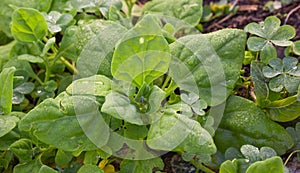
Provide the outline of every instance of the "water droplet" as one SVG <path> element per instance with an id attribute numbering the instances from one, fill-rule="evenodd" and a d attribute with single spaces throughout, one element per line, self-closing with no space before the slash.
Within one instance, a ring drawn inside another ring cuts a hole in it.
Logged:
<path id="1" fill-rule="evenodd" d="M 245 163 L 246 161 L 248 164 L 249 160 L 250 159 L 245 159 Z"/>
<path id="2" fill-rule="evenodd" d="M 40 90 L 37 91 L 38 95 L 39 94 L 43 92 Z"/>
<path id="3" fill-rule="evenodd" d="M 142 36 L 139 40 L 139 43 L 142 44 L 144 43 L 144 38 Z"/>

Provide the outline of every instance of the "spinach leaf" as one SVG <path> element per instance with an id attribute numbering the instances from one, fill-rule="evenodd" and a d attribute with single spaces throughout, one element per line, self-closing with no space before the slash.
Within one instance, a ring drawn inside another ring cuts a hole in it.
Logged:
<path id="1" fill-rule="evenodd" d="M 171 49 L 172 59 L 170 66 L 170 75 L 181 89 L 197 94 L 202 99 L 210 105 L 217 105 L 225 101 L 235 86 L 235 84 L 239 77 L 239 72 L 243 62 L 246 37 L 245 33 L 241 30 L 231 29 L 226 29 L 203 35 L 201 34 L 185 36 L 170 45 Z"/>
<path id="2" fill-rule="evenodd" d="M 5 68 L 0 74 L 0 84 L 1 82 L 0 89 L 0 115 L 3 114 L 8 114 L 11 112 L 12 106 L 13 88 L 13 79 L 14 73 L 16 70 L 16 68 L 15 67 L 11 67 L 9 68 Z"/>
<path id="3" fill-rule="evenodd" d="M 163 36 L 161 32 L 161 28 L 157 22 L 155 17 L 150 15 L 146 15 L 141 21 L 137 23 L 135 27 L 127 32 L 117 45 L 113 56 L 111 69 L 113 77 L 117 79 L 126 81 L 131 82 L 140 88 L 144 83 L 150 84 L 154 80 L 160 76 L 167 72 L 170 60 L 169 49 L 168 43 Z"/>
<path id="4" fill-rule="evenodd" d="M 147 160 L 123 160 L 121 163 L 121 172 L 119 173 L 127 173 L 129 172 L 134 173 L 138 173 L 142 172 L 147 173 L 152 173 L 153 168 L 163 168 L 164 164 L 162 160 L 163 159 L 156 157 L 158 158 L 155 158 Z"/>
<path id="5" fill-rule="evenodd" d="M 28 162 L 32 160 L 34 152 L 33 151 L 33 146 L 31 140 L 23 138 L 23 139 L 18 140 L 13 143 L 10 147 L 10 149 L 19 159 L 21 163 Z"/>
<path id="6" fill-rule="evenodd" d="M 69 96 L 65 93 L 62 93 L 54 99 L 47 99 L 32 110 L 20 121 L 19 126 L 21 130 L 29 132 L 40 140 L 45 143 L 67 151 L 75 151 L 80 149 L 85 150 L 94 150 L 102 146 L 107 142 L 109 135 L 108 129 L 98 110 L 99 103 L 93 98 L 88 96 Z"/>
<path id="7" fill-rule="evenodd" d="M 143 11 L 145 14 L 149 13 L 160 14 L 177 18 L 191 25 L 196 26 L 200 21 L 202 14 L 202 9 L 203 11 L 202 4 L 202 0 L 154 0 L 145 4 Z"/>
<path id="8" fill-rule="evenodd" d="M 37 41 L 41 39 L 46 35 L 48 28 L 46 21 L 43 15 L 38 11 L 34 9 L 26 8 L 20 8 L 16 10 L 15 10 L 13 14 L 12 15 L 12 19 L 11 30 L 14 37 L 17 41 L 24 42 L 33 42 Z"/>
<path id="9" fill-rule="evenodd" d="M 34 172 L 39 173 L 58 173 L 55 170 L 47 166 L 42 164 L 40 157 L 39 157 L 34 160 L 20 164 L 16 165 L 13 170 L 13 173 L 30 173 Z"/>
<path id="10" fill-rule="evenodd" d="M 5 116 L 0 115 L 0 137 L 2 137 L 10 132 L 11 132 L 11 131 L 15 126 L 16 128 L 17 123 L 19 120 L 20 119 L 14 116 L 7 115 L 3 115 Z"/>
<path id="11" fill-rule="evenodd" d="M 78 173 L 104 173 L 104 171 L 99 168 L 95 165 L 83 165 L 78 171 Z"/>
<path id="12" fill-rule="evenodd" d="M 291 137 L 283 127 L 276 123 L 270 120 L 261 109 L 256 106 L 253 102 L 243 98 L 236 96 L 231 96 L 227 101 L 225 110 L 224 115 L 218 129 L 217 130 L 214 138 L 218 149 L 222 152 L 225 152 L 226 149 L 230 147 L 240 148 L 243 144 L 250 144 L 259 147 L 267 146 L 272 148 L 280 155 L 284 154 L 285 152 L 293 146 L 293 141 Z"/>
<path id="13" fill-rule="evenodd" d="M 277 157 L 274 157 L 267 159 L 263 161 L 256 162 L 249 167 L 246 172 L 247 173 L 260 173 L 264 172 L 265 173 L 280 172 L 284 172 L 284 168 L 282 160 L 280 157 L 276 156 Z"/>

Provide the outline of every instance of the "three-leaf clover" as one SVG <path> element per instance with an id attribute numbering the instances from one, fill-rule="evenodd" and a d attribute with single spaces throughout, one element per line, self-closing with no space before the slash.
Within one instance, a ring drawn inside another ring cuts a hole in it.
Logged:
<path id="1" fill-rule="evenodd" d="M 277 56 L 276 47 L 275 49 L 274 45 L 284 47 L 293 45 L 293 42 L 289 40 L 294 37 L 296 33 L 294 28 L 290 25 L 286 25 L 280 26 L 281 22 L 278 18 L 274 16 L 270 16 L 265 19 L 263 23 L 259 24 L 260 23 L 252 23 L 248 24 L 245 28 L 245 31 L 257 36 L 253 36 L 248 39 L 247 44 L 249 50 L 257 52 L 259 51 L 260 53 L 260 58 L 262 62 L 267 63 L 272 58 L 278 57 Z"/>
<path id="2" fill-rule="evenodd" d="M 199 115 L 204 115 L 206 111 L 202 110 L 207 108 L 207 104 L 204 100 L 200 99 L 198 95 L 194 93 L 187 93 L 189 94 L 184 93 L 182 95 L 181 93 L 181 98 L 183 102 L 189 105 L 193 111 L 194 112 Z"/>
<path id="3" fill-rule="evenodd" d="M 298 61 L 296 58 L 292 57 L 285 57 L 283 60 L 276 58 L 270 60 L 268 66 L 263 67 L 263 74 L 265 77 L 270 79 L 269 83 L 269 87 L 272 91 L 277 92 L 282 91 L 284 87 L 289 93 L 294 93 L 297 91 L 300 81 L 300 65 L 298 65 Z"/>

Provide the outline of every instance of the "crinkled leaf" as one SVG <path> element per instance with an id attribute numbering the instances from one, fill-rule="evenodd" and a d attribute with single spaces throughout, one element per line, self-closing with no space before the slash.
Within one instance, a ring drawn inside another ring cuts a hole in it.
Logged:
<path id="1" fill-rule="evenodd" d="M 38 11 L 34 9 L 26 8 L 20 8 L 16 10 L 15 10 L 13 14 L 12 15 L 12 23 L 11 27 L 12 33 L 15 39 L 21 42 L 34 42 L 39 40 L 43 38 L 46 34 L 48 29 L 47 24 L 42 14 Z"/>
<path id="2" fill-rule="evenodd" d="M 20 161 L 20 162 L 24 162 L 31 161 L 33 156 L 33 148 L 31 140 L 23 138 L 13 143 L 10 147 L 10 151 L 11 151 L 17 156 Z"/>
<path id="3" fill-rule="evenodd" d="M 248 50 L 249 48 L 252 51 L 260 51 L 265 47 L 268 42 L 268 41 L 262 38 L 258 37 L 250 37 L 247 41 Z"/>
<path id="4" fill-rule="evenodd" d="M 167 0 L 163 1 L 159 0 L 153 0 L 153 1 L 146 3 L 143 9 L 144 14 L 145 13 L 151 13 L 169 16 L 174 17 L 179 19 L 177 20 L 182 20 L 186 23 L 195 26 L 199 23 L 202 15 L 202 9 L 203 11 L 202 4 L 202 0 Z"/>
<path id="5" fill-rule="evenodd" d="M 267 104 L 268 104 L 269 90 L 266 79 L 263 74 L 262 69 L 264 66 L 264 64 L 260 62 L 254 61 L 251 64 L 251 74 L 254 86 L 254 90 L 256 95 L 256 101 L 258 105 L 263 107 L 264 106 Z"/>
<path id="6" fill-rule="evenodd" d="M 275 101 L 273 102 L 269 105 L 268 106 L 266 110 L 267 115 L 273 120 L 275 121 L 284 122 L 292 121 L 293 120 L 300 116 L 300 101 L 297 100 L 297 95 L 289 97 L 288 97 L 284 99 Z"/>
<path id="7" fill-rule="evenodd" d="M 191 110 L 187 105 L 183 104 L 177 104 L 165 108 L 164 113 L 160 119 L 152 124 L 150 127 L 148 135 L 147 142 L 150 148 L 160 150 L 165 150 L 169 151 L 175 149 L 176 151 L 197 153 L 200 154 L 212 154 L 216 152 L 215 146 L 211 136 L 199 123 L 189 118 L 192 114 Z M 178 112 L 182 112 L 184 114 L 179 114 Z"/>
<path id="8" fill-rule="evenodd" d="M 291 39 L 294 37 L 295 37 L 296 33 L 295 28 L 289 25 L 284 25 L 280 27 L 274 34 L 271 39 L 271 40 L 275 45 L 280 46 L 288 46 L 292 45 L 292 41 L 288 41 Z"/>
<path id="9" fill-rule="evenodd" d="M 158 158 L 155 158 L 147 160 L 123 160 L 120 165 L 121 169 L 120 173 L 142 173 L 140 172 L 147 173 L 152 173 L 154 167 L 155 168 L 161 168 L 161 170 L 164 166 L 164 164 L 161 158 L 157 157 Z"/>
<path id="10" fill-rule="evenodd" d="M 266 160 L 253 163 L 247 170 L 246 173 L 275 173 L 273 172 L 283 173 L 284 171 L 284 166 L 281 158 L 277 156 L 270 158 Z"/>
<path id="11" fill-rule="evenodd" d="M 83 165 L 78 171 L 78 173 L 104 173 L 104 171 L 95 165 Z"/>
<path id="12" fill-rule="evenodd" d="M 269 42 L 267 42 L 265 46 L 263 48 L 260 53 L 260 58 L 262 62 L 267 63 L 268 63 L 270 59 L 275 58 L 277 58 L 277 52 L 275 47 Z"/>
<path id="13" fill-rule="evenodd" d="M 293 146 L 293 141 L 290 136 L 283 127 L 269 119 L 262 110 L 255 105 L 252 101 L 236 96 L 231 96 L 227 101 L 225 110 L 224 115 L 215 136 L 215 141 L 218 148 L 221 152 L 225 152 L 226 149 L 230 147 L 240 148 L 243 144 L 250 144 L 259 147 L 267 146 L 272 148 L 280 155 L 284 154 L 289 149 Z"/>
<path id="14" fill-rule="evenodd" d="M 1 72 L 0 75 L 0 84 L 1 82 L 0 89 L 0 115 L 3 114 L 8 114 L 11 112 L 12 106 L 13 88 L 13 79 L 16 68 L 12 67 L 8 68 L 4 68 Z"/>
<path id="15" fill-rule="evenodd" d="M 98 109 L 99 103 L 95 101 L 92 97 L 84 96 L 69 96 L 65 93 L 61 93 L 56 99 L 47 99 L 33 109 L 20 121 L 19 128 L 24 131 L 28 131 L 44 143 L 49 144 L 66 151 L 74 151 L 79 149 L 86 150 L 93 150 L 97 148 L 96 145 L 100 147 L 107 143 L 109 133 L 105 123 Z"/>
<path id="16" fill-rule="evenodd" d="M 77 81 L 72 82 L 72 84 L 67 87 L 66 92 L 72 95 L 79 95 L 77 94 L 86 95 L 105 96 L 111 91 L 112 84 L 112 80 L 111 80 L 105 76 L 101 75 L 96 75 L 94 76 L 93 76 L 76 80 Z"/>
<path id="17" fill-rule="evenodd" d="M 170 59 L 168 42 L 166 41 L 161 32 L 161 29 L 155 17 L 150 15 L 147 15 L 132 29 L 128 31 L 116 47 L 116 49 L 113 56 L 111 69 L 112 75 L 117 79 L 135 83 L 140 88 L 145 81 L 148 85 L 155 79 L 164 74 L 168 69 Z"/>
<path id="18" fill-rule="evenodd" d="M 225 30 L 218 31 L 203 35 L 199 34 L 186 36 L 179 39 L 171 45 L 172 60 L 170 66 L 170 75 L 179 87 L 183 90 L 197 94 L 209 105 L 217 105 L 225 101 L 225 100 L 235 86 L 236 82 L 239 77 L 239 72 L 241 68 L 244 57 L 244 53 L 246 38 L 245 34 L 242 30 L 230 29 L 223 29 Z"/>
<path id="19" fill-rule="evenodd" d="M 7 134 L 16 126 L 18 121 L 19 121 L 19 118 L 18 118 L 14 116 L 4 115 L 5 116 L 0 115 L 0 137 L 1 137 Z"/>
<path id="20" fill-rule="evenodd" d="M 24 54 L 19 56 L 18 55 L 18 60 L 23 60 L 33 63 L 43 63 L 44 61 L 41 57 L 28 54 Z"/>

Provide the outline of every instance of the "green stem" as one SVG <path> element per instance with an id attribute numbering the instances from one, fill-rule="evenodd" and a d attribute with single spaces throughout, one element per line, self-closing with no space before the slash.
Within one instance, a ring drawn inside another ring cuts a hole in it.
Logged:
<path id="1" fill-rule="evenodd" d="M 171 95 L 172 92 L 177 88 L 177 84 L 172 80 L 171 80 L 170 84 L 166 90 L 165 89 L 166 95 L 167 98 L 170 94 Z"/>
<path id="2" fill-rule="evenodd" d="M 69 71 L 70 71 L 74 74 L 79 74 L 78 70 L 68 61 L 64 58 L 62 57 L 60 57 L 61 62 L 62 61 Z"/>
<path id="3" fill-rule="evenodd" d="M 296 150 L 294 151 L 289 155 L 284 164 L 284 166 L 286 166 L 292 155 L 298 152 L 300 152 L 300 150 Z"/>
<path id="4" fill-rule="evenodd" d="M 162 86 L 163 91 L 167 86 L 168 85 L 170 80 L 171 80 L 171 77 L 169 76 L 168 75 L 164 82 Z"/>
<path id="5" fill-rule="evenodd" d="M 46 71 L 45 73 L 45 77 L 44 82 L 45 84 L 48 80 L 49 81 L 51 73 L 51 69 L 49 65 L 48 59 L 46 58 L 44 58 Z"/>
<path id="6" fill-rule="evenodd" d="M 206 173 L 215 173 L 215 172 L 202 164 L 197 162 L 193 159 L 192 161 L 191 159 L 191 162 L 196 168 L 201 170 L 202 171 Z"/>

